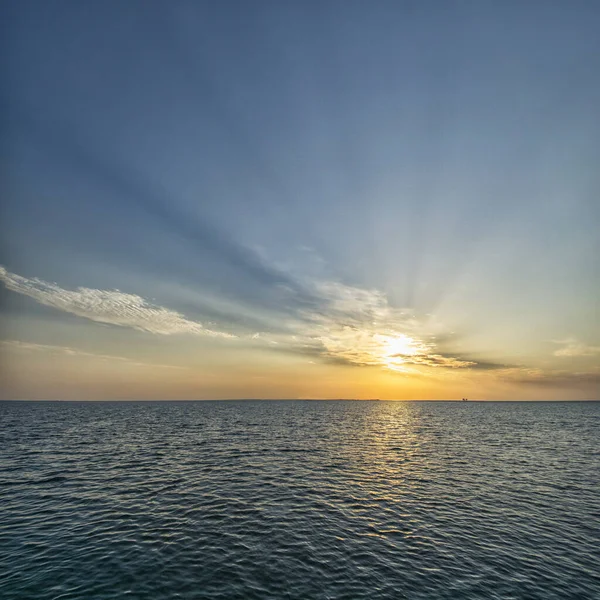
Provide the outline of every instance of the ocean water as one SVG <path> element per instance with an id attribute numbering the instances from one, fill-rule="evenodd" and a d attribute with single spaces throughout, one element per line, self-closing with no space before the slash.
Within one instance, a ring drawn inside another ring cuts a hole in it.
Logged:
<path id="1" fill-rule="evenodd" d="M 34 599 L 338 599 L 600 599 L 600 403 L 489 403 L 304 401 L 244 402 L 104 403 L 0 403 L 0 599 Z"/>

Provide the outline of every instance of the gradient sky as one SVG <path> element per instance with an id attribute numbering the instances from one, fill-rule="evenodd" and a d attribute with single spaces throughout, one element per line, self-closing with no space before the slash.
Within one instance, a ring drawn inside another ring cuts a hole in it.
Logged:
<path id="1" fill-rule="evenodd" d="M 594 2 L 233 1 L 215 2 L 151 1 L 53 2 L 3 2 L 4 84 L 0 98 L 5 132 L 2 153 L 1 337 L 2 397 L 15 399 L 302 398 L 371 398 L 594 399 L 600 396 L 600 35 L 600 5 Z"/>

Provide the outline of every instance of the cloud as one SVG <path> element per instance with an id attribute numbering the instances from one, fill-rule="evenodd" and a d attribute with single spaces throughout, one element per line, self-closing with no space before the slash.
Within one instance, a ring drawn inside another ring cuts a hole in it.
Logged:
<path id="1" fill-rule="evenodd" d="M 564 340 L 555 340 L 554 343 L 564 346 L 553 353 L 556 357 L 572 357 L 591 356 L 600 354 L 600 346 L 590 346 L 580 342 L 573 338 L 569 338 Z"/>
<path id="2" fill-rule="evenodd" d="M 0 347 L 15 351 L 36 352 L 43 352 L 67 355 L 77 357 L 86 357 L 108 361 L 114 361 L 133 366 L 185 370 L 188 368 L 181 366 L 142 362 L 118 356 L 92 353 L 69 347 L 32 343 L 15 340 L 0 340 Z"/>
<path id="3" fill-rule="evenodd" d="M 501 378 L 509 382 L 534 386 L 549 387 L 567 387 L 596 386 L 600 385 L 600 371 L 596 370 L 576 372 L 561 370 L 545 370 L 537 368 L 516 367 L 498 371 L 497 375 Z"/>
<path id="4" fill-rule="evenodd" d="M 444 354 L 437 346 L 434 334 L 443 333 L 438 324 L 425 323 L 416 318 L 410 310 L 391 306 L 385 294 L 378 290 L 361 288 L 330 281 L 309 281 L 304 283 L 314 301 L 299 309 L 280 322 L 278 331 L 259 331 L 246 335 L 238 332 L 239 336 L 209 328 L 170 309 L 152 304 L 140 296 L 116 290 L 105 290 L 81 287 L 69 290 L 37 278 L 28 278 L 12 273 L 0 266 L 0 278 L 8 289 L 30 297 L 42 304 L 97 322 L 135 329 L 159 335 L 187 334 L 216 337 L 244 339 L 248 344 L 281 352 L 320 358 L 329 363 L 359 366 L 374 366 L 401 372 L 417 371 L 423 368 L 440 369 L 477 368 L 477 361 Z"/>
<path id="5" fill-rule="evenodd" d="M 300 311 L 298 321 L 287 325 L 294 335 L 273 337 L 279 342 L 281 351 L 321 357 L 329 362 L 361 366 L 377 366 L 396 371 L 409 372 L 411 366 L 439 368 L 461 368 L 475 366 L 476 362 L 445 355 L 437 351 L 432 332 L 407 309 L 397 308 L 390 305 L 385 294 L 378 290 L 358 288 L 335 282 L 314 282 L 312 293 L 319 300 L 316 307 Z"/>
<path id="6" fill-rule="evenodd" d="M 179 313 L 163 307 L 151 304 L 138 295 L 126 293 L 116 290 L 104 290 L 80 287 L 75 290 L 67 290 L 54 283 L 50 283 L 37 278 L 28 278 L 8 272 L 4 267 L 0 267 L 0 279 L 9 290 L 28 296 L 40 303 L 93 321 L 135 329 L 161 335 L 186 334 L 231 338 L 236 336 L 229 333 L 207 329 L 201 323 L 187 319 Z"/>

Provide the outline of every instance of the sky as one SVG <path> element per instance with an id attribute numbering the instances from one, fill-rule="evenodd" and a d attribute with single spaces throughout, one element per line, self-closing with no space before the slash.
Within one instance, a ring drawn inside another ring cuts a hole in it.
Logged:
<path id="1" fill-rule="evenodd" d="M 1 4 L 3 55 L 0 236 L 0 397 L 7 399 L 189 399 L 264 398 L 499 399 L 514 400 L 599 399 L 600 393 L 600 6 L 594 2 L 425 2 L 375 0 L 172 2 L 155 1 L 51 2 L 33 0 Z"/>

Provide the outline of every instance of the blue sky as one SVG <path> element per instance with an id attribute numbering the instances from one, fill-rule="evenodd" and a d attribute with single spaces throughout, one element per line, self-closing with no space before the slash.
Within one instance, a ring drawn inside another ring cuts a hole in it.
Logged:
<path id="1" fill-rule="evenodd" d="M 9 377 L 2 394 L 7 397 L 405 397 L 597 398 L 600 379 L 599 270 L 600 176 L 600 9 L 591 2 L 160 2 L 4 3 L 2 14 L 7 48 L 2 102 L 6 132 L 3 150 L 2 256 L 2 355 Z"/>

